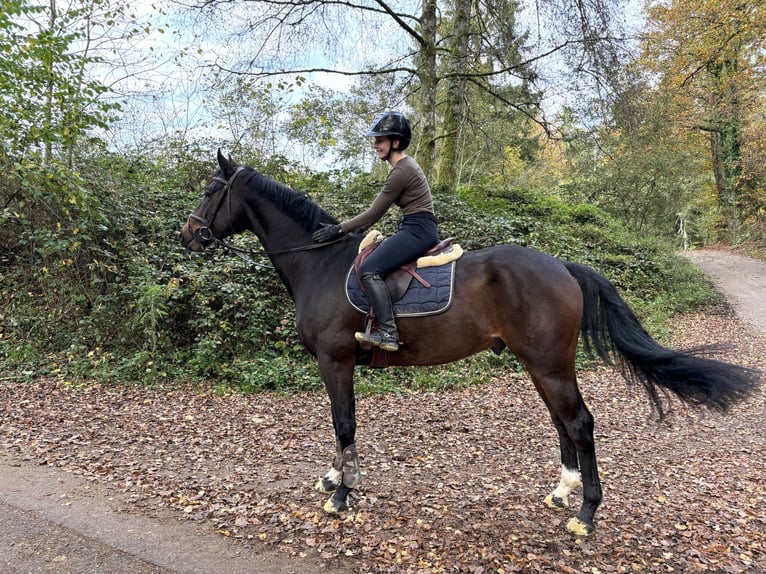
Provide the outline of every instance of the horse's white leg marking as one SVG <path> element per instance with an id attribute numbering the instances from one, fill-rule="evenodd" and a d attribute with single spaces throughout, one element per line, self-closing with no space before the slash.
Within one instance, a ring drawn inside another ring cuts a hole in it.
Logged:
<path id="1" fill-rule="evenodd" d="M 545 498 L 544 503 L 551 508 L 561 509 L 568 508 L 569 504 L 568 499 L 569 494 L 582 485 L 579 469 L 570 469 L 562 465 L 561 470 L 561 475 L 559 484 L 553 492 Z"/>
<path id="2" fill-rule="evenodd" d="M 330 470 L 321 478 L 319 480 L 315 486 L 315 489 L 324 493 L 335 491 L 341 484 L 343 477 L 343 450 L 338 439 L 336 439 L 336 456 Z"/>
<path id="3" fill-rule="evenodd" d="M 340 486 L 343 474 L 343 472 L 332 467 L 331 467 L 324 477 L 320 478 L 315 487 L 319 492 L 331 492 L 335 490 Z"/>

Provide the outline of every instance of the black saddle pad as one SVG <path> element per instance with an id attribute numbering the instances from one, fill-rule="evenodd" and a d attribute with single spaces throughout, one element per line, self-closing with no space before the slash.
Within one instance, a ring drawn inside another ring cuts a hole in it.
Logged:
<path id="1" fill-rule="evenodd" d="M 417 272 L 431 287 L 426 287 L 417 280 L 413 278 L 408 289 L 402 298 L 394 303 L 394 312 L 397 317 L 416 317 L 442 313 L 450 308 L 453 300 L 455 261 L 443 265 L 418 269 Z M 346 284 L 346 293 L 348 301 L 357 311 L 367 314 L 370 310 L 370 304 L 362 290 L 352 265 L 348 273 Z"/>

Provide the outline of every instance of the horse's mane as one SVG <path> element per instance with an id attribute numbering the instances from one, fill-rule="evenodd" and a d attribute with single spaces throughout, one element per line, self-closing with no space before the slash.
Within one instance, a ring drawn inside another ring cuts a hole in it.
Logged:
<path id="1" fill-rule="evenodd" d="M 266 176 L 255 171 L 250 171 L 245 183 L 248 187 L 256 190 L 259 195 L 272 203 L 283 213 L 289 216 L 303 227 L 306 231 L 314 231 L 319 227 L 319 223 L 337 223 L 339 222 L 305 194 L 292 189 L 286 185 L 273 180 Z"/>

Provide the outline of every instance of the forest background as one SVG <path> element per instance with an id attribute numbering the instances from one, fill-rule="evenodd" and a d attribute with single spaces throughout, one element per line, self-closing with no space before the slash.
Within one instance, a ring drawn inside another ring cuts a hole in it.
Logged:
<path id="1" fill-rule="evenodd" d="M 591 265 L 614 281 L 652 333 L 661 339 L 669 317 L 714 300 L 710 287 L 674 250 L 713 243 L 766 246 L 766 83 L 766 4 L 728 0 L 671 0 L 638 5 L 617 0 L 425 0 L 418 2 L 307 0 L 193 0 L 147 4 L 97 0 L 0 0 L 0 275 L 0 354 L 4 378 L 58 377 L 70 382 L 92 379 L 160 384 L 184 381 L 246 391 L 311 389 L 320 384 L 316 369 L 298 342 L 290 298 L 266 260 L 242 260 L 218 249 L 199 257 L 178 246 L 177 229 L 199 200 L 203 183 L 213 173 L 216 148 L 307 194 L 340 219 L 367 207 L 386 175 L 385 165 L 375 163 L 364 133 L 375 114 L 386 109 L 404 110 L 411 118 L 416 136 L 410 149 L 432 182 L 442 232 L 470 248 L 513 242 Z M 512 358 L 480 355 L 450 367 L 363 372 L 359 385 L 370 390 L 466 384 L 499 365 L 518 369 Z M 236 243 L 249 250 L 258 243 L 254 237 L 239 237 Z M 397 225 L 393 215 L 382 222 L 384 232 Z"/>

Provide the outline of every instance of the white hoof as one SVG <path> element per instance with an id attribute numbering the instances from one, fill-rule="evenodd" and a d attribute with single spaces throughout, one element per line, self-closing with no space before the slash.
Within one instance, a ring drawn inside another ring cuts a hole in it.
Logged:
<path id="1" fill-rule="evenodd" d="M 587 524 L 575 516 L 567 523 L 567 530 L 578 536 L 588 536 L 595 532 L 595 526 L 591 524 Z"/>
<path id="2" fill-rule="evenodd" d="M 324 511 L 330 514 L 339 514 L 344 511 L 348 510 L 349 506 L 344 502 L 337 502 L 334 497 L 330 497 L 323 507 Z"/>
<path id="3" fill-rule="evenodd" d="M 569 508 L 568 497 L 561 497 L 552 493 L 545 497 L 544 502 L 545 505 L 552 509 L 561 510 Z"/>

